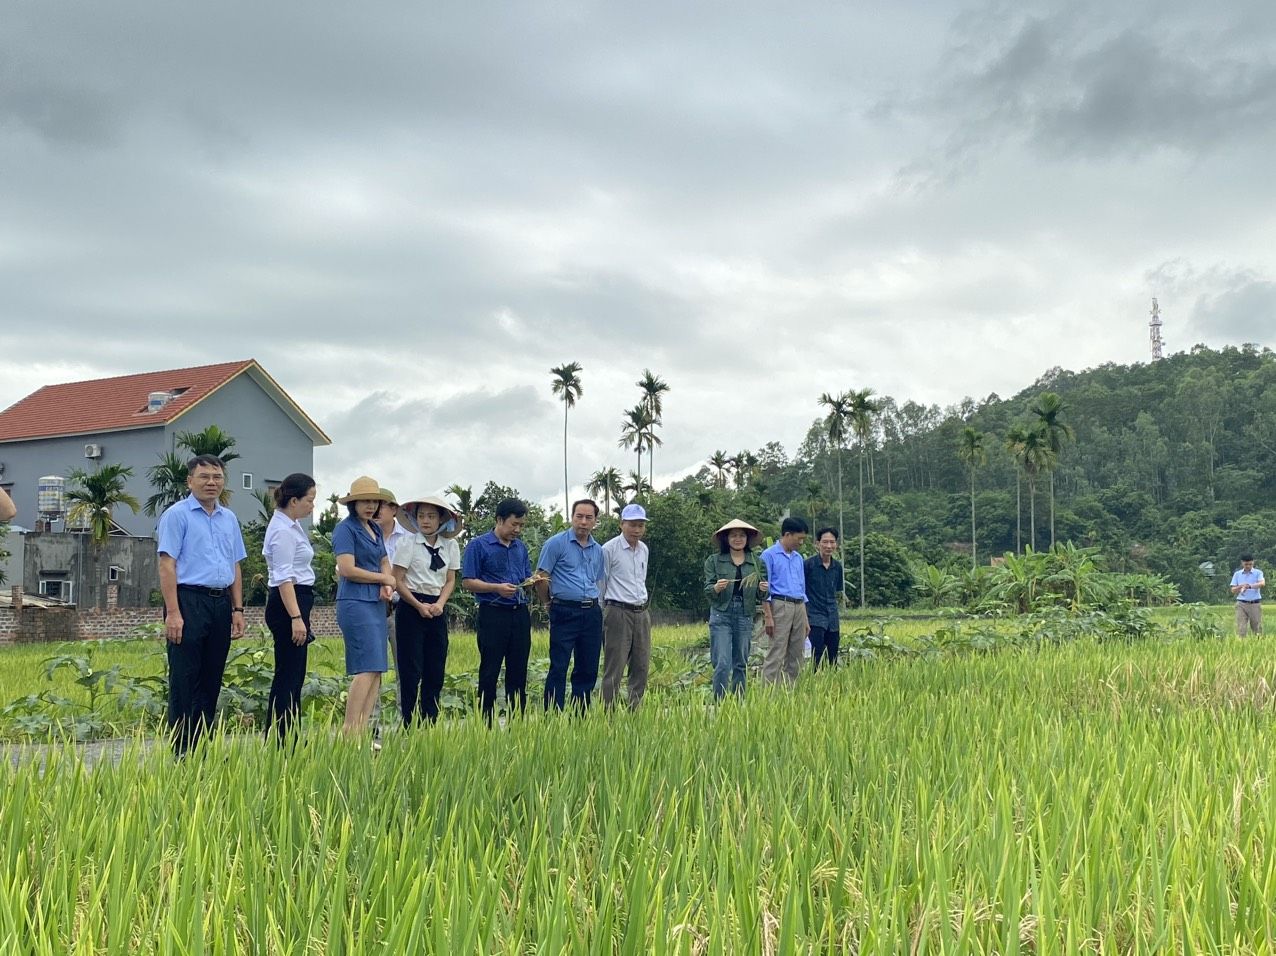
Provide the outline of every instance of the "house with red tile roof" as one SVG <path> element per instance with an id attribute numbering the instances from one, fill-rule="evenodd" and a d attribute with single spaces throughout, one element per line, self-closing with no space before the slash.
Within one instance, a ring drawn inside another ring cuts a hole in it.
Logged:
<path id="1" fill-rule="evenodd" d="M 244 523 L 255 519 L 262 508 L 254 492 L 268 490 L 293 471 L 313 473 L 313 448 L 331 443 L 328 436 L 256 360 L 247 360 L 44 386 L 0 412 L 0 486 L 7 490 L 18 508 L 15 524 L 34 529 L 40 520 L 38 492 L 42 477 L 64 477 L 75 467 L 90 471 L 105 464 L 122 464 L 134 470 L 127 490 L 142 503 L 155 492 L 146 475 L 170 452 L 178 451 L 176 435 L 216 425 L 237 440 L 233 450 L 240 455 L 227 465 L 227 488 L 232 492 L 230 506 Z M 143 537 L 152 535 L 158 518 L 120 508 L 114 518 L 122 533 Z M 64 525 L 54 522 L 51 529 L 60 531 Z"/>

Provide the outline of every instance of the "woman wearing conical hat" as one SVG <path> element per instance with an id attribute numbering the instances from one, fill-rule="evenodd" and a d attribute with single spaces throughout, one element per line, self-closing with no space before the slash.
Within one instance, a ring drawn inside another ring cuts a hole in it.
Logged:
<path id="1" fill-rule="evenodd" d="M 710 650 L 713 667 L 713 691 L 716 699 L 721 699 L 729 688 L 737 694 L 743 696 L 746 680 L 746 667 L 750 651 L 754 610 L 760 595 L 765 595 L 769 587 L 766 568 L 753 549 L 762 536 L 758 529 L 740 519 L 732 519 L 711 536 L 717 550 L 707 558 L 704 565 L 705 590 L 710 602 Z"/>

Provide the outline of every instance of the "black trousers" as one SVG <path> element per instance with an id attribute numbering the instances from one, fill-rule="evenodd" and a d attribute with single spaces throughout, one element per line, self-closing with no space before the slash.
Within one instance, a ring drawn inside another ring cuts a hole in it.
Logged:
<path id="1" fill-rule="evenodd" d="M 438 718 L 440 697 L 443 686 L 449 642 L 446 613 L 437 617 L 426 618 L 405 601 L 399 601 L 395 611 L 397 636 L 396 663 L 399 680 L 399 701 L 404 727 L 410 727 L 414 719 L 423 717 L 434 723 Z M 415 598 L 423 604 L 437 604 L 438 596 L 412 592 Z"/>
<path id="2" fill-rule="evenodd" d="M 813 669 L 818 670 L 823 656 L 826 664 L 836 666 L 840 644 L 840 631 L 812 625 L 809 634 L 812 647 Z"/>
<path id="3" fill-rule="evenodd" d="M 167 654 L 169 669 L 169 697 L 167 718 L 175 752 L 180 755 L 190 750 L 214 720 L 231 638 L 231 604 L 228 590 L 218 597 L 179 585 L 177 595 L 183 626 L 181 644 L 167 642 Z"/>
<path id="4" fill-rule="evenodd" d="M 484 717 L 491 724 L 496 695 L 496 685 L 503 663 L 505 666 L 505 694 L 511 713 L 516 708 L 521 714 L 526 708 L 527 667 L 531 644 L 531 628 L 529 611 L 526 605 L 513 606 L 485 603 L 479 605 L 477 633 L 477 643 L 480 656 L 478 687 L 479 697 Z"/>
<path id="5" fill-rule="evenodd" d="M 573 706 L 582 711 L 587 709 L 597 681 L 599 659 L 603 643 L 603 617 L 601 604 L 596 602 L 586 609 L 569 603 L 552 602 L 550 608 L 550 664 L 545 683 L 544 704 L 546 710 L 553 706 L 561 710 L 564 706 L 568 667 L 571 663 L 571 695 Z"/>
<path id="6" fill-rule="evenodd" d="M 307 632 L 307 642 L 299 646 L 293 642 L 291 617 L 276 587 L 270 588 L 264 615 L 265 622 L 273 637 L 275 670 L 268 701 L 267 736 L 275 731 L 281 741 L 287 736 L 300 711 L 302 691 L 307 668 L 308 646 L 313 639 L 310 626 L 310 617 L 314 599 L 313 588 L 307 585 L 294 585 L 297 605 Z"/>

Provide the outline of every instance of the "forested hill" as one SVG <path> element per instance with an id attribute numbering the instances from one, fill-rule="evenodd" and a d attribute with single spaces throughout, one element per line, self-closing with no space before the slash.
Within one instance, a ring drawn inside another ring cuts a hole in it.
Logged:
<path id="1" fill-rule="evenodd" d="M 1125 366 L 1111 364 L 1077 373 L 1054 369 L 1013 398 L 970 399 L 947 409 L 877 395 L 864 443 L 849 426 L 842 453 L 844 518 L 848 540 L 858 531 L 858 480 L 863 465 L 866 528 L 895 540 L 915 561 L 968 566 L 971 536 L 971 466 L 958 455 L 968 426 L 981 434 L 986 462 L 974 467 L 976 545 L 980 561 L 1016 548 L 1016 488 L 1021 489 L 1021 545 L 1050 546 L 1050 483 L 1054 478 L 1056 539 L 1101 548 L 1112 570 L 1150 570 L 1165 574 L 1179 586 L 1185 600 L 1225 598 L 1225 581 L 1241 550 L 1254 549 L 1261 565 L 1276 558 L 1276 354 L 1249 345 L 1215 351 L 1201 346 L 1154 363 Z M 703 470 L 698 482 L 725 481 L 752 490 L 763 500 L 820 522 L 837 522 L 837 465 L 825 418 L 817 420 L 791 462 L 774 442 L 754 453 L 734 476 Z M 1032 411 L 1052 392 L 1061 402 L 1053 411 L 1059 441 L 1058 455 L 1040 449 L 1042 416 Z M 1200 571 L 1207 561 L 1217 566 L 1214 579 Z"/>

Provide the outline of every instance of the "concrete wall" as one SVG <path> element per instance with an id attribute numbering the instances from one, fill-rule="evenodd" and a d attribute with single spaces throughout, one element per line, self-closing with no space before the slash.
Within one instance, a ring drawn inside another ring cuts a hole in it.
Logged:
<path id="1" fill-rule="evenodd" d="M 167 450 L 166 439 L 162 426 L 119 432 L 0 443 L 0 460 L 5 466 L 1 484 L 13 483 L 12 496 L 19 513 L 13 522 L 28 528 L 35 528 L 37 520 L 37 484 L 40 477 L 51 475 L 65 476 L 74 468 L 92 471 L 100 464 L 122 464 L 133 468 L 133 474 L 125 488 L 142 506 L 153 491 L 147 479 L 147 469 L 158 463 L 160 454 Z M 136 516 L 127 508 L 118 508 L 114 515 L 116 522 L 131 535 L 148 536 L 154 531 L 154 520 L 140 511 Z M 83 456 L 84 446 L 90 443 L 102 445 L 103 457 L 94 461 Z"/>
<path id="2" fill-rule="evenodd" d="M 8 551 L 9 557 L 5 559 L 0 559 L 0 577 L 3 577 L 3 586 L 9 586 L 23 583 L 23 560 L 25 535 L 14 530 L 10 527 L 0 539 L 0 551 Z"/>
<path id="3" fill-rule="evenodd" d="M 166 427 L 171 445 L 177 432 L 202 430 L 210 425 L 217 425 L 236 439 L 235 450 L 241 457 L 228 462 L 226 487 L 232 492 L 230 505 L 243 524 L 259 517 L 260 505 L 252 491 L 243 489 L 243 475 L 252 474 L 254 489 L 266 489 L 269 483 L 277 483 L 293 471 L 313 474 L 313 447 L 309 436 L 246 374 L 239 376 Z"/>
<path id="4" fill-rule="evenodd" d="M 87 534 L 49 533 L 29 533 L 23 536 L 24 556 L 21 582 L 27 593 L 38 594 L 41 575 L 51 572 L 65 572 L 72 585 L 72 601 L 81 608 L 105 607 L 111 605 L 122 607 L 144 607 L 148 605 L 151 591 L 158 588 L 158 565 L 154 539 L 112 537 L 96 553 Z M 109 570 L 112 565 L 122 569 L 116 582 L 109 581 Z"/>

